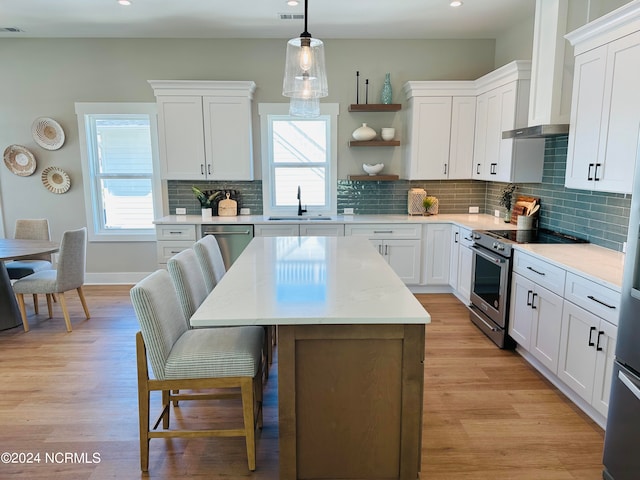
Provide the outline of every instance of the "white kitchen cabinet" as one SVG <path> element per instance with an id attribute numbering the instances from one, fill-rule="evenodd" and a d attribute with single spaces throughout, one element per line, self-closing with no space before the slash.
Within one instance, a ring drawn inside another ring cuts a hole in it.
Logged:
<path id="1" fill-rule="evenodd" d="M 180 180 L 253 180 L 252 99 L 255 82 L 181 81 L 149 81 L 154 90 L 158 106 L 159 151 L 161 162 L 162 178 Z"/>
<path id="2" fill-rule="evenodd" d="M 480 86 L 479 94 L 477 98 L 472 178 L 479 180 L 526 183 L 526 182 L 541 182 L 544 157 L 544 139 L 502 139 L 502 132 L 526 126 L 527 121 L 530 75 L 530 62 L 516 61 L 506 65 L 477 80 Z"/>
<path id="3" fill-rule="evenodd" d="M 451 225 L 451 248 L 450 257 L 449 284 L 452 288 L 456 296 L 464 303 L 468 305 L 470 302 L 470 297 L 472 273 L 472 252 L 470 248 L 473 244 L 473 240 L 471 230 L 457 225 Z"/>
<path id="4" fill-rule="evenodd" d="M 345 235 L 353 235 L 366 236 L 384 257 L 405 284 L 420 284 L 421 268 L 422 235 L 420 225 L 394 224 L 345 224 Z"/>
<path id="5" fill-rule="evenodd" d="M 423 263 L 424 279 L 424 284 L 429 285 L 449 285 L 451 253 L 451 224 L 448 223 L 444 224 L 430 223 L 425 226 L 424 257 Z"/>
<path id="6" fill-rule="evenodd" d="M 528 351 L 553 373 L 557 372 L 559 357 L 560 335 L 562 322 L 563 298 L 557 295 L 521 275 L 514 273 L 512 281 L 512 286 L 510 310 L 509 335 L 520 345 Z"/>
<path id="7" fill-rule="evenodd" d="M 611 379 L 617 333 L 617 327 L 601 318 L 567 301 L 565 305 L 563 316 L 560 357 L 558 372 L 558 377 L 606 418 L 608 408 Z"/>
<path id="8" fill-rule="evenodd" d="M 297 224 L 271 224 L 267 225 L 261 224 L 254 224 L 254 236 L 257 237 L 289 236 L 300 236 L 300 226 Z"/>
<path id="9" fill-rule="evenodd" d="M 569 188 L 573 188 L 622 193 L 632 193 L 632 172 L 634 168 L 640 128 L 640 89 L 636 86 L 640 73 L 640 10 L 637 4 L 619 9 L 617 14 L 605 16 L 567 35 L 575 50 L 575 66 L 565 184 Z"/>
<path id="10" fill-rule="evenodd" d="M 157 255 L 158 263 L 160 268 L 166 268 L 166 263 L 170 258 L 184 250 L 191 248 L 197 239 L 196 225 L 192 224 L 178 225 L 160 224 L 156 225 Z"/>
<path id="11" fill-rule="evenodd" d="M 471 82 L 430 82 L 409 82 L 405 85 L 404 90 L 409 101 L 408 112 L 408 132 L 405 149 L 404 178 L 411 179 L 470 179 L 473 159 L 473 144 L 475 125 L 476 96 Z"/>
<path id="12" fill-rule="evenodd" d="M 300 236 L 329 236 L 331 237 L 344 236 L 344 224 L 301 224 L 299 228 L 300 230 Z"/>

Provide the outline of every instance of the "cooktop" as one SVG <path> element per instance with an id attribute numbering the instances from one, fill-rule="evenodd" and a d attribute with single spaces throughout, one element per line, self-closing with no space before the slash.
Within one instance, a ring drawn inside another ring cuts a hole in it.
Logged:
<path id="1" fill-rule="evenodd" d="M 516 243 L 558 244 L 575 243 L 590 243 L 586 240 L 570 235 L 546 229 L 534 229 L 530 230 L 491 230 L 482 232 L 495 238 L 510 241 Z"/>

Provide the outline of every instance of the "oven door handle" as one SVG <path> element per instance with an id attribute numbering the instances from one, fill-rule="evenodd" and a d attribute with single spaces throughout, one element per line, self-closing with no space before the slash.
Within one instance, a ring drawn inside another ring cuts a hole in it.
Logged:
<path id="1" fill-rule="evenodd" d="M 474 245 L 470 248 L 472 248 L 476 254 L 494 263 L 506 263 L 507 259 L 498 255 L 495 255 L 488 251 L 480 247 Z"/>

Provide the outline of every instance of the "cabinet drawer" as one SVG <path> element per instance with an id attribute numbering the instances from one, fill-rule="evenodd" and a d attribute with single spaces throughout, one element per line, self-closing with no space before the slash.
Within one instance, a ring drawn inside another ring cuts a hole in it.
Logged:
<path id="1" fill-rule="evenodd" d="M 158 241 L 170 240 L 189 240 L 196 241 L 196 225 L 192 224 L 187 225 L 156 225 L 156 235 Z"/>
<path id="2" fill-rule="evenodd" d="M 182 251 L 192 247 L 194 243 L 193 241 L 161 241 L 157 243 L 157 256 L 159 264 L 166 264 L 169 259 L 178 253 Z"/>
<path id="3" fill-rule="evenodd" d="M 421 225 L 386 224 L 362 224 L 360 225 L 345 225 L 345 235 L 360 236 L 365 236 L 372 239 L 401 238 L 412 239 L 421 239 Z"/>
<path id="4" fill-rule="evenodd" d="M 310 225 L 300 225 L 300 236 L 329 236 L 331 237 L 344 236 L 344 225 L 339 224 L 327 225 Z"/>
<path id="5" fill-rule="evenodd" d="M 563 269 L 538 258 L 520 251 L 516 251 L 514 255 L 514 260 L 513 271 L 532 281 L 558 295 L 563 296 L 565 285 L 565 281 L 566 271 Z"/>
<path id="6" fill-rule="evenodd" d="M 618 325 L 618 319 L 620 308 L 621 294 L 617 292 L 578 275 L 568 272 L 566 278 L 565 295 L 565 299 L 606 320 L 614 325 Z"/>

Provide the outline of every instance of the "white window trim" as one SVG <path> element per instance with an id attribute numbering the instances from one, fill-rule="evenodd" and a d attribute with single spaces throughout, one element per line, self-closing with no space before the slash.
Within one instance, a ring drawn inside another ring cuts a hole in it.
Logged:
<path id="1" fill-rule="evenodd" d="M 270 165 L 270 153 L 273 148 L 271 144 L 272 140 L 269 134 L 270 116 L 289 116 L 289 103 L 259 103 L 258 112 L 260 116 L 262 147 L 262 175 L 263 215 L 281 215 L 285 214 L 294 215 L 298 213 L 291 207 L 272 208 L 271 203 L 274 182 Z M 331 116 L 330 128 L 327 146 L 329 150 L 329 174 L 327 180 L 329 184 L 329 196 L 326 209 L 310 209 L 309 214 L 335 215 L 337 211 L 337 139 L 339 107 L 338 103 L 320 103 L 320 116 Z M 304 197 L 302 203 L 304 204 Z"/>
<path id="2" fill-rule="evenodd" d="M 94 223 L 92 191 L 91 185 L 92 181 L 87 142 L 87 127 L 85 115 L 98 114 L 148 114 L 150 123 L 151 147 L 153 168 L 152 183 L 154 211 L 158 214 L 163 211 L 162 198 L 162 187 L 159 173 L 159 164 L 157 128 L 157 108 L 156 103 L 95 103 L 75 102 L 75 111 L 77 116 L 82 169 L 86 216 L 88 232 L 88 241 L 93 242 L 143 242 L 156 241 L 156 235 L 153 229 L 143 230 L 136 233 L 128 231 L 104 233 L 97 231 Z"/>

